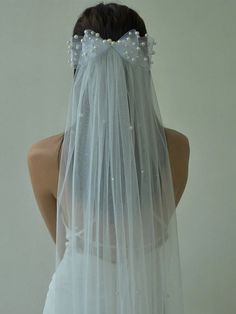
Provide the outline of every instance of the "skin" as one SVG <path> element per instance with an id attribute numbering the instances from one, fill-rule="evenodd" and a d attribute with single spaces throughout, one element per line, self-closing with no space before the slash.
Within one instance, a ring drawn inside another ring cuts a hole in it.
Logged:
<path id="1" fill-rule="evenodd" d="M 56 200 L 58 180 L 58 162 L 57 158 L 61 140 L 62 140 L 63 133 L 61 133 L 41 140 L 30 146 L 27 156 L 28 167 L 34 194 L 43 219 L 52 238 L 55 244 L 56 240 Z M 187 182 L 190 150 L 188 138 L 183 134 L 173 129 L 165 128 L 165 132 L 167 141 L 170 162 L 175 198 L 176 207 L 177 207 L 185 188 Z"/>

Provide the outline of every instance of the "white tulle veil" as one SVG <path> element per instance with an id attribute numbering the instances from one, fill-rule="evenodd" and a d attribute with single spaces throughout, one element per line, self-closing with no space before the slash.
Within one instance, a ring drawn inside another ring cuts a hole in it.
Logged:
<path id="1" fill-rule="evenodd" d="M 55 278 L 55 314 L 59 311 L 65 290 L 70 287 L 70 298 L 67 302 L 70 309 L 67 314 L 183 314 L 183 299 L 174 194 L 166 138 L 151 73 L 151 69 L 154 39 L 149 35 L 141 37 L 135 29 L 131 29 L 117 41 L 105 40 L 92 30 L 87 29 L 83 37 L 75 34 L 69 42 L 69 50 L 71 54 L 71 63 L 76 69 L 71 88 L 60 161 L 57 202 L 56 255 L 56 271 L 60 266 L 66 253 L 70 255 L 66 280 L 62 275 Z"/>

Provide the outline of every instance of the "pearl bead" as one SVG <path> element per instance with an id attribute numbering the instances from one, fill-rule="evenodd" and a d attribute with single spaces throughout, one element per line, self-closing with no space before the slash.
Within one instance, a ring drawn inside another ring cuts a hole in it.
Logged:
<path id="1" fill-rule="evenodd" d="M 111 180 L 114 181 L 114 177 L 112 177 Z"/>
<path id="2" fill-rule="evenodd" d="M 129 127 L 130 130 L 133 130 L 133 126 L 131 124 Z"/>
<path id="3" fill-rule="evenodd" d="M 144 170 L 142 168 L 141 173 L 144 173 Z"/>
<path id="4" fill-rule="evenodd" d="M 71 63 L 78 63 L 80 52 L 80 50 L 83 46 L 82 42 L 86 44 L 89 40 L 94 40 L 94 42 L 90 42 L 95 44 L 95 40 L 100 40 L 104 43 L 108 43 L 111 45 L 120 44 L 117 46 L 121 48 L 120 54 L 127 58 L 130 62 L 134 62 L 137 59 L 141 58 L 145 61 L 149 61 L 151 65 L 153 63 L 150 57 L 156 53 L 153 49 L 153 45 L 155 45 L 156 41 L 149 42 L 143 38 L 133 40 L 132 34 L 140 38 L 139 32 L 135 30 L 130 31 L 126 34 L 129 35 L 122 38 L 124 39 L 118 39 L 117 41 L 113 41 L 111 38 L 103 39 L 100 37 L 100 33 L 95 33 L 94 31 L 85 29 L 84 32 L 84 37 L 82 38 L 76 34 L 74 34 L 71 40 L 67 40 L 68 48 L 68 53 L 71 57 Z M 81 56 L 85 56 L 88 55 L 100 47 L 100 45 L 91 45 L 91 47 L 86 47 L 87 52 L 81 52 Z M 147 46 L 148 52 L 143 55 L 139 52 L 143 46 Z M 72 39 L 78 39 L 79 37 L 79 43 L 78 43 Z M 143 36 L 147 37 L 149 36 L 147 33 Z M 133 128 L 131 125 L 130 129 L 132 130 Z"/>

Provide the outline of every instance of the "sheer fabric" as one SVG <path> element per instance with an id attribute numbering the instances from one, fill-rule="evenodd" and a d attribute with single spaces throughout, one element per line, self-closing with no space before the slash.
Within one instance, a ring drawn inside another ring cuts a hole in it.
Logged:
<path id="1" fill-rule="evenodd" d="M 72 63 L 77 68 L 71 88 L 60 163 L 57 200 L 56 267 L 48 294 L 47 305 L 44 313 L 66 314 L 184 314 L 183 305 L 181 276 L 174 194 L 166 138 L 151 73 L 151 67 L 154 41 L 151 36 L 140 37 L 136 30 L 127 31 L 118 42 L 105 41 L 89 29 L 83 38 L 78 36 L 71 41 Z"/>

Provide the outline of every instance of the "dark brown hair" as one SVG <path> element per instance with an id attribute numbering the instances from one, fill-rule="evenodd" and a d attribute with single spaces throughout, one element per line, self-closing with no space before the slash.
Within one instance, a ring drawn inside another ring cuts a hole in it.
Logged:
<path id="1" fill-rule="evenodd" d="M 119 39 L 125 33 L 132 29 L 139 31 L 140 36 L 144 36 L 147 32 L 145 24 L 143 20 L 137 12 L 130 8 L 125 5 L 122 5 L 114 2 L 106 3 L 101 2 L 96 5 L 86 8 L 80 15 L 77 20 L 74 27 L 72 37 L 76 34 L 80 36 L 84 35 L 84 29 L 90 29 L 100 34 L 100 38 L 107 39 L 109 38 L 115 41 Z M 58 168 L 59 166 L 59 157 L 62 141 L 63 143 L 63 137 L 62 139 L 58 154 Z M 74 68 L 74 75 L 76 71 Z"/>
<path id="2" fill-rule="evenodd" d="M 90 29 L 100 34 L 100 38 L 107 39 L 109 38 L 116 42 L 120 37 L 127 32 L 132 29 L 139 31 L 140 36 L 144 36 L 147 31 L 145 24 L 143 20 L 136 11 L 124 5 L 119 4 L 112 2 L 105 4 L 101 2 L 96 5 L 86 8 L 78 18 L 73 30 L 72 36 L 76 34 L 83 37 L 85 29 Z M 74 71 L 75 74 L 75 68 Z"/>

